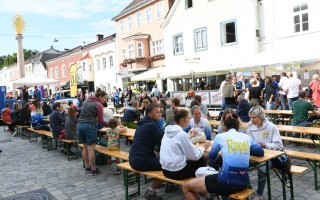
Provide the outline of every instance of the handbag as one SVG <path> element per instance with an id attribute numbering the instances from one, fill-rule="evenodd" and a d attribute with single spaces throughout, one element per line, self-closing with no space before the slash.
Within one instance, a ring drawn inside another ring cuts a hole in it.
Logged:
<path id="1" fill-rule="evenodd" d="M 284 154 L 278 157 L 271 160 L 272 164 L 273 167 L 281 171 L 284 171 L 285 173 L 289 174 L 291 169 L 292 163 L 292 161 L 290 157 L 285 153 Z"/>

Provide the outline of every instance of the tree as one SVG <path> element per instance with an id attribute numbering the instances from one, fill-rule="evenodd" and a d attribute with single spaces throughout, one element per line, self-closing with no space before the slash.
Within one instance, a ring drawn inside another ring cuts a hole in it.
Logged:
<path id="1" fill-rule="evenodd" d="M 7 66 L 17 63 L 17 53 L 15 52 L 10 55 L 9 55 L 0 56 L 0 69 L 1 69 L 5 66 Z M 35 50 L 28 49 L 30 50 L 24 49 L 24 59 L 26 60 L 30 58 L 39 53 L 39 51 Z"/>

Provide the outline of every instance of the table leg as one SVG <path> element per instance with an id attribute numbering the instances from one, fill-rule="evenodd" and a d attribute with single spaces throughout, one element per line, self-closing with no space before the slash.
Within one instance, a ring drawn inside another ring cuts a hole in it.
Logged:
<path id="1" fill-rule="evenodd" d="M 270 175 L 270 169 L 268 161 L 266 163 L 266 174 L 267 178 L 266 176 L 267 180 L 268 195 L 268 200 L 272 200 L 271 192 L 271 188 Z"/>

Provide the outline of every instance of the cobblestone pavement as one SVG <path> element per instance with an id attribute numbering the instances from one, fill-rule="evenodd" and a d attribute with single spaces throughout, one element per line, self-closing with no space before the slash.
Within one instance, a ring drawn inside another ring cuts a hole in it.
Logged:
<path id="1" fill-rule="evenodd" d="M 4 131 L 0 126 L 0 147 L 3 151 L 0 155 L 0 199 L 6 197 L 26 192 L 30 190 L 45 188 L 54 196 L 58 199 L 110 199 L 121 200 L 125 199 L 125 192 L 123 184 L 123 176 L 114 174 L 116 164 L 100 166 L 101 173 L 97 176 L 92 176 L 85 174 L 82 165 L 82 158 L 76 160 L 68 161 L 65 155 L 56 150 L 48 151 L 42 148 L 42 144 L 40 141 L 36 142 L 30 142 L 26 139 L 22 139 L 17 136 L 13 138 L 8 131 Z M 320 200 L 320 191 L 315 191 L 314 186 L 313 172 L 306 161 L 294 160 L 294 164 L 308 167 L 307 173 L 300 175 L 294 175 L 294 191 L 296 200 L 305 199 Z M 282 189 L 281 184 L 274 172 L 271 172 L 272 190 L 272 199 L 282 199 Z M 170 194 L 164 193 L 164 189 L 161 189 L 156 192 L 162 195 L 163 199 L 178 200 L 184 199 L 181 189 Z M 306 146 L 297 146 L 285 144 L 288 149 L 301 150 L 311 152 L 316 152 L 316 149 L 310 149 Z M 141 187 L 142 191 L 141 196 L 134 199 L 144 199 L 143 195 L 148 186 L 142 182 Z M 251 173 L 251 179 L 254 189 L 256 186 L 256 172 Z M 122 150 L 128 150 L 131 146 L 126 146 L 122 139 Z M 286 197 L 290 196 L 288 189 Z M 267 199 L 266 193 L 263 199 Z"/>

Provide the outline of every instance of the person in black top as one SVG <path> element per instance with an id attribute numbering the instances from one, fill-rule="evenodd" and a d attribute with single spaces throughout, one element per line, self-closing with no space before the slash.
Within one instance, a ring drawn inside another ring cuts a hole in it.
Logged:
<path id="1" fill-rule="evenodd" d="M 262 102 L 263 96 L 263 91 L 261 87 L 257 84 L 257 80 L 254 78 L 250 79 L 250 81 L 251 86 L 248 90 L 249 94 L 248 96 L 249 98 L 249 103 L 251 107 L 258 105 L 262 105 L 260 103 L 261 100 Z"/>
<path id="2" fill-rule="evenodd" d="M 203 78 L 199 78 L 199 85 L 201 90 L 204 90 L 205 88 L 205 82 L 201 79 Z"/>
<path id="3" fill-rule="evenodd" d="M 28 103 L 29 96 L 28 89 L 26 85 L 24 85 L 23 90 L 23 96 L 22 94 L 23 102 L 23 107 L 27 101 Z"/>
<path id="4" fill-rule="evenodd" d="M 266 110 L 274 110 L 276 103 L 276 89 L 273 84 L 272 79 L 270 76 L 267 76 L 265 79 L 266 95 L 266 100 L 265 98 L 266 104 Z"/>
<path id="5" fill-rule="evenodd" d="M 42 104 L 43 116 L 47 116 L 51 114 L 52 110 L 51 107 L 47 104 L 48 103 L 44 101 Z"/>
<path id="6" fill-rule="evenodd" d="M 152 102 L 152 99 L 144 92 L 142 92 L 139 102 L 139 106 L 142 106 L 143 99 L 144 100 L 146 99 L 149 100 L 149 102 Z"/>

